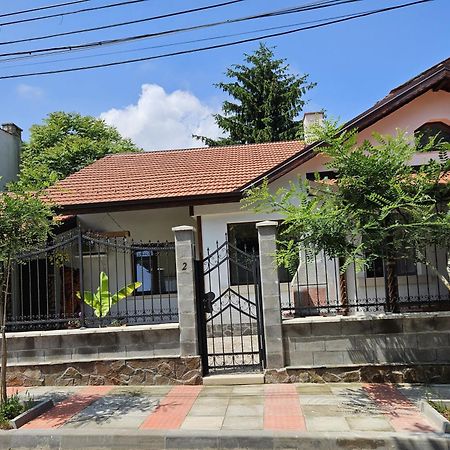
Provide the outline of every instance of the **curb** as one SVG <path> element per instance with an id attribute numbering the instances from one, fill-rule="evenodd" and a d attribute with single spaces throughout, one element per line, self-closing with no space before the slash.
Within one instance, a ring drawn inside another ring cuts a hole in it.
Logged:
<path id="1" fill-rule="evenodd" d="M 193 449 L 290 449 L 313 450 L 398 450 L 416 449 L 425 450 L 450 450 L 450 438 L 441 434 L 423 433 L 368 433 L 364 432 L 352 433 L 314 433 L 310 432 L 300 433 L 256 431 L 240 432 L 232 431 L 228 432 L 222 431 L 192 431 L 174 430 L 170 431 L 108 430 L 58 430 L 12 430 L 0 434 L 0 449 L 61 449 L 70 450 L 93 449 L 132 450 Z"/>
<path id="2" fill-rule="evenodd" d="M 53 408 L 54 404 L 53 400 L 49 399 L 37 403 L 31 408 L 21 414 L 13 419 L 9 421 L 12 428 L 17 429 L 34 419 L 45 412 Z"/>
<path id="3" fill-rule="evenodd" d="M 438 428 L 440 432 L 450 434 L 450 422 L 442 415 L 431 406 L 427 400 L 420 400 L 420 410 L 423 415 L 432 423 Z M 439 402 L 441 400 L 432 400 L 433 401 Z M 444 402 L 447 403 L 449 402 Z"/>

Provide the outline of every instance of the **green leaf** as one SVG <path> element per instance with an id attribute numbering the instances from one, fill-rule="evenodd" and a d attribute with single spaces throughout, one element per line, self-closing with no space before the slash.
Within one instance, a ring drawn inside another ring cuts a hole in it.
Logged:
<path id="1" fill-rule="evenodd" d="M 119 290 L 116 294 L 111 297 L 112 301 L 112 304 L 114 304 L 130 295 L 138 288 L 143 284 L 140 282 L 133 282 L 135 283 L 131 283 L 128 285 Z"/>
<path id="2" fill-rule="evenodd" d="M 100 284 L 95 294 L 89 291 L 84 291 L 84 302 L 93 309 L 94 314 L 98 317 L 105 317 L 109 312 L 112 306 L 133 293 L 135 289 L 141 286 L 142 282 L 133 282 L 119 290 L 116 294 L 112 295 L 109 291 L 109 279 L 105 272 L 101 272 L 99 276 Z M 81 295 L 79 291 L 76 294 L 77 298 L 81 299 Z"/>

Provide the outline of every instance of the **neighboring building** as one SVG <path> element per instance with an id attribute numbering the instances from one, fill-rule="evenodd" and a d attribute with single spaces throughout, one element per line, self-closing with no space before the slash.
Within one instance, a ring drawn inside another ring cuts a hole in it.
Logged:
<path id="1" fill-rule="evenodd" d="M 6 184 L 17 179 L 17 176 L 19 172 L 21 145 L 21 134 L 22 130 L 16 125 L 12 123 L 7 123 L 1 125 L 0 132 L 0 191 L 4 189 Z"/>
<path id="2" fill-rule="evenodd" d="M 96 250 L 98 257 L 91 265 L 90 276 L 85 275 L 84 285 L 94 292 L 98 284 L 99 271 L 109 272 L 111 283 L 119 288 L 132 278 L 143 283 L 134 296 L 134 306 L 138 295 L 145 311 L 144 297 L 158 295 L 161 306 L 166 297 L 174 294 L 175 278 L 174 257 L 167 255 L 161 259 L 157 250 L 158 242 L 173 241 L 172 227 L 188 224 L 196 228 L 196 257 L 203 258 L 226 240 L 242 251 L 250 251 L 258 246 L 255 223 L 264 220 L 281 220 L 280 216 L 272 214 L 258 214 L 242 208 L 240 202 L 246 190 L 267 178 L 271 189 L 287 186 L 289 182 L 326 171 L 326 159 L 320 152 L 319 143 L 308 144 L 293 141 L 247 145 L 150 152 L 107 156 L 56 184 L 49 192 L 49 196 L 60 208 L 63 214 L 76 215 L 83 229 L 145 242 L 135 251 L 131 248 L 119 263 L 107 251 Z M 439 131 L 444 138 L 450 138 L 450 59 L 447 59 L 391 91 L 386 97 L 345 125 L 347 129 L 358 129 L 360 141 L 371 138 L 372 133 L 390 134 L 403 130 L 413 136 L 414 132 L 429 133 Z M 345 295 L 349 307 L 359 300 L 370 310 L 382 309 L 385 289 L 382 267 L 358 273 L 352 266 L 346 273 L 346 288 L 343 294 L 338 262 L 318 255 L 319 264 L 309 266 L 305 260 L 293 280 L 281 271 L 281 291 L 284 304 L 311 308 L 310 314 L 337 313 Z M 410 299 L 431 298 L 448 301 L 448 291 L 421 264 L 412 267 L 406 266 L 398 271 L 400 295 Z M 241 281 L 238 267 L 224 266 L 220 269 L 230 285 L 239 285 Z M 417 154 L 411 164 L 418 164 L 438 155 L 432 152 L 427 154 Z M 440 266 L 446 264 L 445 249 L 435 252 L 436 263 Z M 307 116 L 309 122 L 320 120 L 320 116 Z M 218 280 L 208 280 L 213 284 Z"/>

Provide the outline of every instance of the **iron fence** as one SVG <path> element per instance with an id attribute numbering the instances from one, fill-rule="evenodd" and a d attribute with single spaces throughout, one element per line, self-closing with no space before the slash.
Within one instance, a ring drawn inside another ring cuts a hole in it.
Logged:
<path id="1" fill-rule="evenodd" d="M 76 230 L 55 238 L 47 247 L 18 257 L 14 265 L 12 277 L 11 298 L 8 305 L 7 326 L 9 330 L 24 330 L 72 328 L 99 326 L 116 326 L 151 323 L 174 322 L 178 321 L 176 283 L 175 248 L 173 243 L 136 242 L 127 237 L 110 237 Z"/>
<path id="2" fill-rule="evenodd" d="M 417 262 L 406 259 L 377 259 L 367 266 L 361 267 L 354 263 L 342 272 L 343 262 L 336 258 L 329 258 L 323 253 L 312 255 L 300 254 L 298 267 L 288 283 L 279 283 L 281 307 L 284 318 L 326 315 L 386 312 L 412 312 L 450 310 L 450 290 L 445 286 L 448 282 L 447 263 L 447 251 L 436 247 L 424 249 L 424 257 L 429 263 Z"/>

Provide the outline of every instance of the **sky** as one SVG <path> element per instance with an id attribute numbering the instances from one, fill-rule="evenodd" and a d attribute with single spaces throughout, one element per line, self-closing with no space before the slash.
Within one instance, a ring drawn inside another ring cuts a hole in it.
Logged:
<path id="1" fill-rule="evenodd" d="M 218 112 L 226 95 L 213 84 L 225 80 L 226 67 L 243 62 L 243 53 L 252 53 L 258 46 L 258 41 L 225 48 L 88 71 L 0 80 L 2 98 L 0 123 L 13 122 L 24 129 L 23 138 L 28 139 L 30 125 L 42 122 L 46 115 L 54 111 L 76 112 L 102 118 L 146 150 L 166 149 L 199 146 L 192 133 L 214 137 L 221 134 L 211 114 Z M 359 0 L 348 4 L 277 17 L 273 17 L 116 45 L 97 47 L 88 51 L 74 51 L 57 55 L 5 61 L 4 53 L 79 44 L 174 29 L 229 19 L 311 3 L 314 0 L 243 0 L 235 4 L 200 12 L 105 30 L 26 43 L 2 45 L 2 42 L 138 19 L 218 3 L 222 0 L 148 0 L 124 6 L 38 21 L 11 25 L 1 25 L 12 20 L 115 3 L 120 0 L 91 0 L 62 8 L 17 16 L 1 16 L 19 10 L 64 2 L 64 0 L 3 0 L 0 7 L 0 76 L 73 67 L 148 56 L 263 35 L 268 31 L 190 43 L 185 42 L 302 23 L 400 4 L 408 0 Z M 450 57 L 450 0 L 435 0 L 408 8 L 266 40 L 267 45 L 274 46 L 277 57 L 286 59 L 293 74 L 309 74 L 309 80 L 318 83 L 308 94 L 304 112 L 325 110 L 328 116 L 345 122 L 370 107 L 393 88 L 442 60 Z"/>

